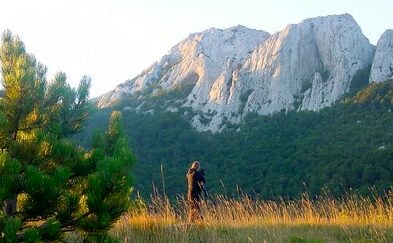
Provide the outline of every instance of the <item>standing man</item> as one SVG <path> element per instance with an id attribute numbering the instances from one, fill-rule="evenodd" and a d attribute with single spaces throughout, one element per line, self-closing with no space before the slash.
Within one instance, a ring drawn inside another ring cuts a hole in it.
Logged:
<path id="1" fill-rule="evenodd" d="M 188 171 L 186 177 L 187 177 L 188 187 L 188 191 L 187 196 L 189 207 L 189 221 L 192 222 L 196 221 L 198 219 L 203 219 L 201 212 L 199 202 L 200 204 L 201 195 L 202 191 L 205 191 L 204 187 L 205 185 L 205 180 L 203 171 L 199 171 L 200 165 L 199 161 L 194 161 Z"/>

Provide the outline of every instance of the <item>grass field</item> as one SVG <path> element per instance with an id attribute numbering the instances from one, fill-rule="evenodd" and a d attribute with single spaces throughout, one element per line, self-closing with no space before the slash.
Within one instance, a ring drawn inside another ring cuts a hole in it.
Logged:
<path id="1" fill-rule="evenodd" d="M 393 242 L 393 193 L 389 192 L 382 196 L 368 197 L 361 197 L 354 194 L 348 194 L 339 199 L 326 195 L 311 200 L 306 193 L 298 200 L 292 200 L 280 199 L 272 201 L 266 201 L 243 196 L 238 199 L 232 199 L 220 196 L 203 202 L 201 206 L 204 219 L 193 224 L 188 223 L 187 206 L 184 199 L 180 197 L 175 203 L 170 203 L 167 199 L 160 197 L 153 198 L 152 203 L 146 204 L 139 200 L 130 212 L 124 215 L 111 230 L 111 234 L 122 242 Z"/>

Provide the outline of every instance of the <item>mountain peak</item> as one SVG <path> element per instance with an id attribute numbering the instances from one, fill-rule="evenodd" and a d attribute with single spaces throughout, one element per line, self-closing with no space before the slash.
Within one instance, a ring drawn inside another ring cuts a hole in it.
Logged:
<path id="1" fill-rule="evenodd" d="M 190 121 L 198 130 L 219 131 L 224 128 L 226 122 L 239 123 L 247 113 L 271 114 L 283 110 L 318 110 L 333 103 L 349 90 L 355 75 L 371 65 L 374 49 L 350 14 L 344 14 L 306 19 L 298 24 L 289 25 L 283 30 L 272 35 L 264 31 L 251 29 L 240 25 L 224 29 L 211 28 L 201 32 L 191 34 L 171 49 L 168 55 L 164 55 L 160 61 L 127 83 L 119 86 L 113 91 L 101 96 L 97 106 L 108 107 L 125 96 L 136 95 L 138 91 L 150 90 L 149 94 L 159 94 L 165 91 L 175 90 L 185 86 L 191 87 L 184 98 L 178 101 L 177 107 L 166 107 L 172 111 L 177 110 L 179 106 L 192 108 L 196 113 Z"/>
<path id="2" fill-rule="evenodd" d="M 203 34 L 219 32 L 233 32 L 244 31 L 242 32 L 251 31 L 263 32 L 265 31 L 259 30 L 258 30 L 246 27 L 247 26 L 242 25 L 238 24 L 240 25 L 232 26 L 227 28 L 221 29 L 223 28 L 217 28 L 213 27 L 200 32 L 198 32 L 190 34 L 190 36 L 196 34 Z M 265 32 L 266 33 L 268 34 L 269 33 Z"/>
<path id="3" fill-rule="evenodd" d="M 176 86 L 193 83 L 205 84 L 205 79 L 217 78 L 221 74 L 226 72 L 230 75 L 234 68 L 241 63 L 244 57 L 250 53 L 259 44 L 266 40 L 271 35 L 264 31 L 251 29 L 241 26 L 235 26 L 225 29 L 221 29 L 211 28 L 204 31 L 191 34 L 176 45 L 172 47 L 168 55 L 163 56 L 160 61 L 152 65 L 136 77 L 124 84 L 119 85 L 115 90 L 101 96 L 98 103 L 98 107 L 106 107 L 115 103 L 123 97 L 145 89 L 155 84 L 164 90 L 168 90 Z"/>
<path id="4" fill-rule="evenodd" d="M 377 82 L 381 82 L 387 79 L 393 79 L 393 30 L 387 29 L 382 35 L 378 41 L 376 48 L 376 52 L 374 57 L 370 75 L 370 81 Z"/>

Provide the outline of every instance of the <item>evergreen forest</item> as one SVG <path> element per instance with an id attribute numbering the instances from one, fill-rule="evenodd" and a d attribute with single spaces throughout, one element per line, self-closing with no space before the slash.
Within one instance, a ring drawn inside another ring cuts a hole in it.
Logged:
<path id="1" fill-rule="evenodd" d="M 152 96 L 144 100 L 130 98 L 110 109 L 101 109 L 91 108 L 91 114 L 84 131 L 73 139 L 87 147 L 96 131 L 102 130 L 106 126 L 105 119 L 114 109 L 123 111 L 124 128 L 137 159 L 135 167 L 135 190 L 146 199 L 155 193 L 164 194 L 173 199 L 186 193 L 185 174 L 192 161 L 199 160 L 205 171 L 208 191 L 212 194 L 216 193 L 234 197 L 244 194 L 265 199 L 273 199 L 279 197 L 297 198 L 305 192 L 312 196 L 328 193 L 338 197 L 344 193 L 351 191 L 364 195 L 382 193 L 393 186 L 393 79 L 380 83 L 373 83 L 356 91 L 340 100 L 334 105 L 316 112 L 306 111 L 280 112 L 270 116 L 262 116 L 255 114 L 248 114 L 241 125 L 227 123 L 222 133 L 198 132 L 188 123 L 194 111 L 178 106 L 178 102 L 190 92 L 189 87 L 182 87 L 177 90 Z M 176 112 L 167 112 L 163 104 L 181 107 Z"/>

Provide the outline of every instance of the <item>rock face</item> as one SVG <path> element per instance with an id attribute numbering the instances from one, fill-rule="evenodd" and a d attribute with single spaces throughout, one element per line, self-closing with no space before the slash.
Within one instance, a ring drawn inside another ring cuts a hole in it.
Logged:
<path id="1" fill-rule="evenodd" d="M 173 48 L 170 53 L 135 78 L 120 85 L 114 90 L 100 97 L 98 103 L 98 107 L 105 107 L 130 94 L 137 95 L 146 90 L 153 95 L 162 90 L 172 90 L 185 85 L 191 85 L 192 89 L 181 106 L 190 107 L 196 112 L 191 122 L 198 130 L 209 130 L 216 132 L 224 128 L 226 122 L 239 123 L 247 113 L 271 114 L 283 110 L 318 110 L 333 103 L 349 90 L 355 74 L 370 66 L 374 55 L 374 48 L 362 33 L 360 28 L 349 14 L 308 19 L 298 24 L 289 25 L 283 30 L 272 35 L 263 31 L 253 30 L 240 26 L 223 30 L 211 29 L 191 35 Z"/>
<path id="2" fill-rule="evenodd" d="M 256 49 L 245 62 L 244 68 L 240 71 L 239 86 L 240 93 L 245 93 L 245 90 L 253 90 L 250 94 L 245 106 L 246 111 L 255 111 L 261 114 L 270 114 L 276 111 L 285 110 L 318 110 L 331 104 L 349 90 L 351 80 L 357 72 L 371 64 L 374 51 L 373 47 L 362 33 L 359 27 L 350 15 L 342 15 L 315 18 L 306 20 L 296 25 L 290 25 L 280 32 L 274 35 Z"/>
<path id="3" fill-rule="evenodd" d="M 195 85 L 195 89 L 193 93 L 198 95 L 199 100 L 208 99 L 207 93 L 212 87 L 213 83 L 226 79 L 232 75 L 232 70 L 242 63 L 245 56 L 252 52 L 257 45 L 265 41 L 271 35 L 263 31 L 250 29 L 243 26 L 237 26 L 223 30 L 212 28 L 202 32 L 192 34 L 171 49 L 170 53 L 162 57 L 161 62 L 155 63 L 136 77 L 129 81 L 120 85 L 114 90 L 104 95 L 99 98 L 98 107 L 104 107 L 109 106 L 121 98 L 127 95 L 150 88 L 156 90 L 162 89 L 166 90 L 189 84 Z"/>
<path id="4" fill-rule="evenodd" d="M 386 30 L 382 35 L 377 44 L 376 49 L 375 55 L 374 57 L 370 74 L 370 82 L 381 82 L 393 77 L 393 30 Z"/>

